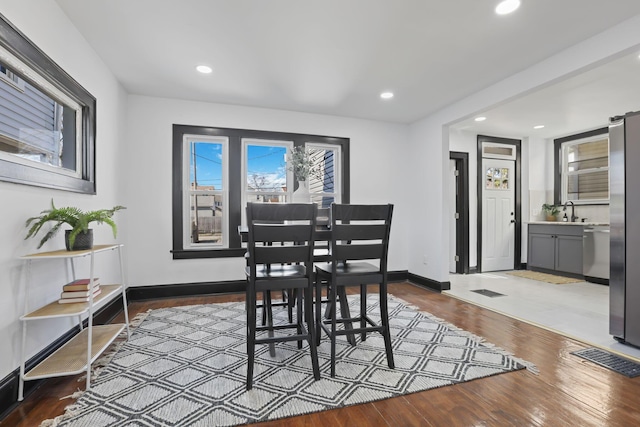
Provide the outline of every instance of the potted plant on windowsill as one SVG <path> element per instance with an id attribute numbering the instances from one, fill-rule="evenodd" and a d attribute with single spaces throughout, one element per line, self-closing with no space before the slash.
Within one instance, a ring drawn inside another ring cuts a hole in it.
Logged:
<path id="1" fill-rule="evenodd" d="M 556 221 L 557 219 L 557 214 L 559 213 L 559 209 L 557 206 L 548 204 L 542 204 L 542 209 L 545 214 L 547 222 L 548 221 Z"/>
<path id="2" fill-rule="evenodd" d="M 304 146 L 295 146 L 287 156 L 287 169 L 293 172 L 295 178 L 298 183 L 298 189 L 293 192 L 292 201 L 297 202 L 306 203 L 310 202 L 310 196 L 308 188 L 308 179 L 312 176 L 319 176 L 320 172 L 317 166 L 313 164 L 310 154 Z"/>
<path id="3" fill-rule="evenodd" d="M 93 222 L 108 224 L 111 228 L 115 237 L 117 233 L 117 226 L 111 217 L 119 210 L 126 208 L 123 206 L 116 206 L 111 209 L 103 209 L 91 211 L 83 211 L 76 207 L 68 207 L 56 208 L 52 198 L 51 203 L 51 208 L 43 211 L 39 215 L 27 219 L 25 225 L 28 229 L 27 235 L 25 239 L 35 236 L 45 224 L 51 221 L 55 223 L 53 227 L 49 230 L 39 242 L 38 249 L 40 248 L 57 233 L 63 224 L 69 225 L 71 229 L 65 231 L 65 245 L 67 250 L 76 250 L 91 249 L 93 246 L 93 230 L 89 228 L 89 224 Z"/>

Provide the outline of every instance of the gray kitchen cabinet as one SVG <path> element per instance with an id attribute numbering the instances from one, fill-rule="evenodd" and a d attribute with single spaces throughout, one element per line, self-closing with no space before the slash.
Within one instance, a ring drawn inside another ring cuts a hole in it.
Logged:
<path id="1" fill-rule="evenodd" d="M 571 224 L 529 224 L 528 233 L 528 256 L 527 269 L 577 277 L 582 277 L 583 255 L 582 244 L 583 226 Z"/>

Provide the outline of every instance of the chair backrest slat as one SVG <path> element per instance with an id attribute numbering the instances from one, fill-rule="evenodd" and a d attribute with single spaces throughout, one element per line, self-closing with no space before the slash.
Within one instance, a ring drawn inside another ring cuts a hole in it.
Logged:
<path id="1" fill-rule="evenodd" d="M 336 224 L 332 229 L 332 233 L 337 240 L 365 240 L 384 239 L 387 229 L 387 224 Z"/>
<path id="2" fill-rule="evenodd" d="M 388 215 L 390 215 L 394 205 L 366 205 L 344 204 L 333 204 L 332 217 L 338 216 L 338 219 L 344 221 L 358 221 L 381 220 L 386 220 Z"/>
<path id="3" fill-rule="evenodd" d="M 258 219 L 262 221 L 276 223 L 281 223 L 285 221 L 294 221 L 309 220 L 309 213 L 317 211 L 317 205 L 309 203 L 249 203 L 247 208 L 252 205 L 253 218 Z"/>
<path id="4" fill-rule="evenodd" d="M 254 240 L 256 243 L 267 242 L 301 242 L 309 240 L 311 236 L 310 224 L 260 224 L 256 223 L 254 226 Z"/>
<path id="5" fill-rule="evenodd" d="M 344 244 L 336 245 L 331 254 L 338 260 L 365 260 L 380 259 L 384 257 L 385 251 L 384 245 L 380 243 L 381 244 Z"/>
<path id="6" fill-rule="evenodd" d="M 290 263 L 305 263 L 309 261 L 309 245 L 288 246 L 281 246 L 277 245 L 271 246 L 256 246 L 254 254 L 256 264 L 274 264 L 281 263 L 285 264 Z"/>

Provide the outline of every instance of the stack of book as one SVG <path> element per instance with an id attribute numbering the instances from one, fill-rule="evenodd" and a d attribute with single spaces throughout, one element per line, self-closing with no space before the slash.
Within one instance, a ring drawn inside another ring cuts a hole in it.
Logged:
<path id="1" fill-rule="evenodd" d="M 63 286 L 63 292 L 61 293 L 61 297 L 58 302 L 61 303 L 71 303 L 88 302 L 90 299 L 91 288 L 90 279 L 81 279 L 75 280 Z M 93 297 L 95 298 L 101 291 L 98 278 L 93 278 Z"/>

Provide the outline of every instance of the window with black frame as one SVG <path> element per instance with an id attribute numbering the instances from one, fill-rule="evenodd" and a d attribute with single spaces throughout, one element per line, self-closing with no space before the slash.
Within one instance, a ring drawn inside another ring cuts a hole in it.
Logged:
<path id="1" fill-rule="evenodd" d="M 555 194 L 556 204 L 564 204 L 571 201 L 575 204 L 609 204 L 609 149 L 608 128 L 603 128 L 554 140 L 556 169 L 555 182 Z"/>
<path id="2" fill-rule="evenodd" d="M 349 203 L 348 159 L 349 151 L 349 139 L 343 138 L 277 132 L 179 125 L 173 125 L 173 258 L 178 259 L 243 256 L 245 251 L 237 228 L 245 222 L 245 207 L 248 202 L 273 203 L 286 203 L 294 200 L 294 193 L 302 184 L 296 177 L 289 163 L 294 148 L 305 152 L 314 172 L 305 184 L 309 194 L 307 200 L 316 203 L 321 207 L 328 207 L 332 202 Z"/>
<path id="3" fill-rule="evenodd" d="M 95 117 L 96 99 L 58 66 L 10 23 L 0 15 L 0 180 L 77 192 L 95 194 Z"/>

